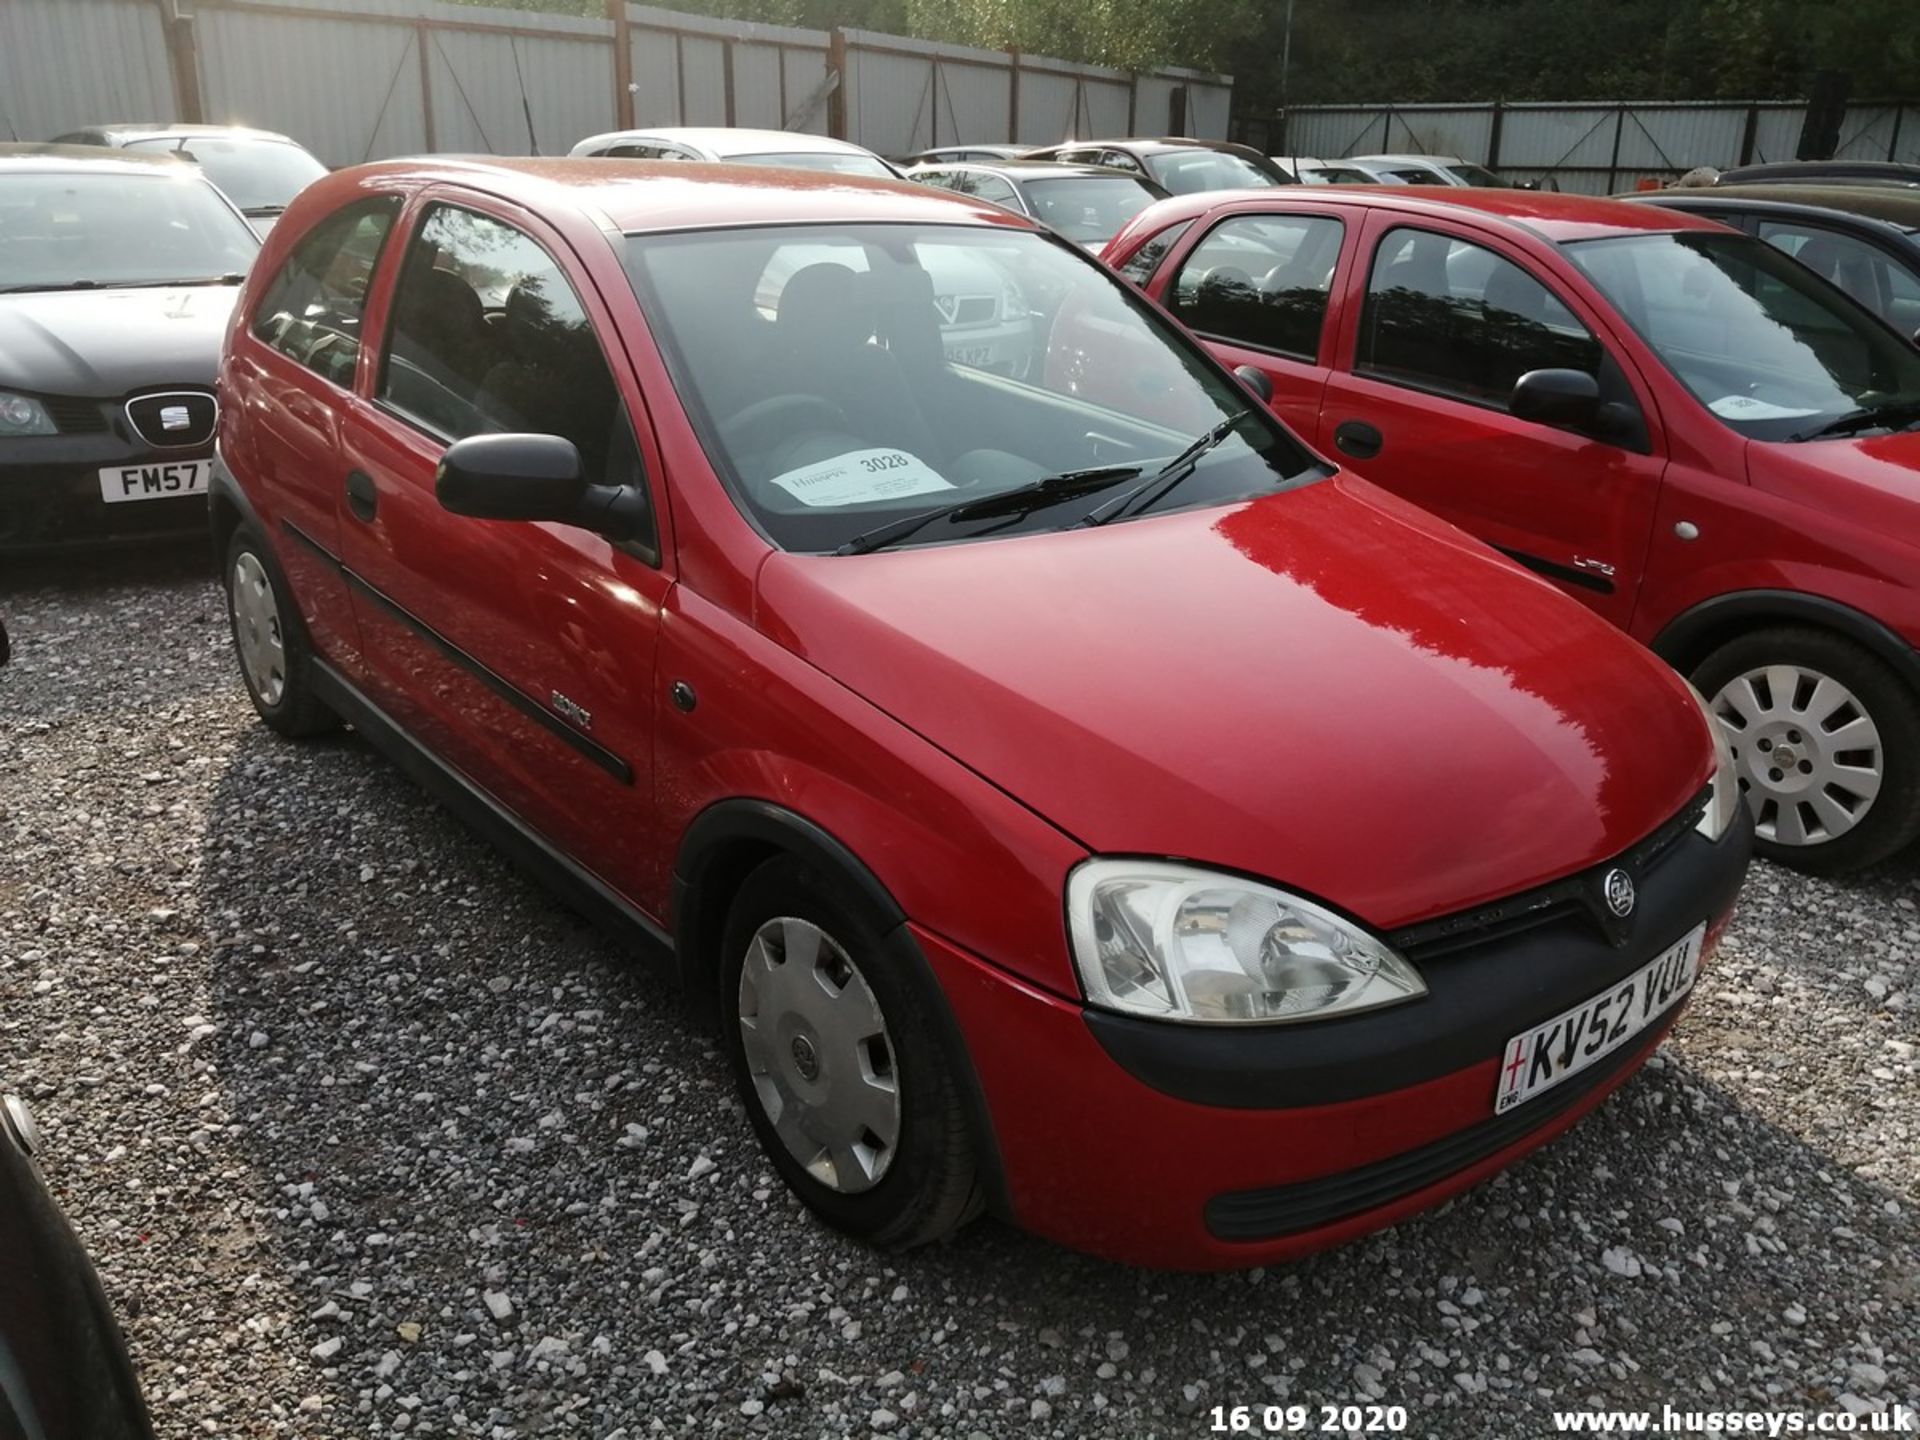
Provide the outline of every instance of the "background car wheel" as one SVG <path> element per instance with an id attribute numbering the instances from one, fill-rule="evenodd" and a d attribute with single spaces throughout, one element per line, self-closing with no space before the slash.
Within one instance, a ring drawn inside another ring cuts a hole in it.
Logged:
<path id="1" fill-rule="evenodd" d="M 786 1182 L 828 1225 L 871 1244 L 903 1249 L 935 1240 L 965 1225 L 982 1208 L 972 1144 L 953 1058 L 927 1016 L 940 997 L 926 993 L 934 982 L 883 938 L 883 928 L 845 887 L 791 858 L 763 864 L 740 888 L 726 926 L 720 995 L 726 1042 L 742 1098 L 761 1144 Z"/>
<path id="2" fill-rule="evenodd" d="M 1920 833 L 1920 698 L 1871 652 L 1843 636 L 1811 628 L 1782 627 L 1744 634 L 1719 648 L 1697 668 L 1692 678 L 1721 720 L 1734 750 L 1740 785 L 1755 819 L 1759 851 L 1777 861 L 1813 873 L 1837 874 L 1863 868 L 1891 855 Z"/>
<path id="3" fill-rule="evenodd" d="M 227 548 L 224 576 L 230 625 L 241 673 L 257 712 L 267 725 L 283 735 L 302 738 L 337 728 L 339 720 L 312 692 L 310 676 L 311 651 L 298 612 L 270 552 L 251 527 L 243 524 L 236 529 Z"/>

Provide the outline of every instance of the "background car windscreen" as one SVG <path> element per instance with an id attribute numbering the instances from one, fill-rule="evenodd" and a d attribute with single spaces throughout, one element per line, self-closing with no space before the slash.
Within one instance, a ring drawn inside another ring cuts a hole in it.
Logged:
<path id="1" fill-rule="evenodd" d="M 826 172 L 876 178 L 895 178 L 894 173 L 877 159 L 862 155 L 826 152 L 777 153 L 743 154 L 729 157 L 733 162 Z"/>
<path id="2" fill-rule="evenodd" d="M 198 164 L 207 176 L 242 210 L 282 209 L 308 184 L 326 174 L 326 168 L 310 154 L 296 145 L 264 140 L 193 137 L 183 141 L 177 138 L 133 141 L 123 148 L 139 151 L 176 153 Z"/>
<path id="3" fill-rule="evenodd" d="M 1172 194 L 1185 194 L 1217 189 L 1266 187 L 1277 184 L 1273 177 L 1241 157 L 1223 152 L 1199 150 L 1162 152 L 1146 157 L 1146 163 L 1156 181 Z"/>
<path id="4" fill-rule="evenodd" d="M 205 281 L 246 272 L 260 244 L 251 230 L 194 171 L 182 168 L 179 174 L 71 173 L 19 172 L 0 174 L 0 292 Z"/>
<path id="5" fill-rule="evenodd" d="M 1154 192 L 1131 177 L 1119 176 L 1110 179 L 1103 177 L 1069 177 L 1028 180 L 1022 189 L 1033 215 L 1068 238 L 1085 245 L 1101 245 L 1112 238 L 1126 223 L 1155 200 Z"/>
<path id="6" fill-rule="evenodd" d="M 1563 247 L 1702 404 L 1736 431 L 1763 440 L 1785 440 L 1858 408 L 1920 401 L 1920 354 L 1862 309 L 1831 289 L 1792 258 L 1748 237 L 1702 233 L 1668 233 L 1569 242 Z"/>
<path id="7" fill-rule="evenodd" d="M 811 225 L 628 237 L 628 269 L 707 451 L 744 512 L 778 545 L 796 551 L 829 551 L 884 523 L 960 501 L 995 497 L 1049 476 L 1092 467 L 1126 467 L 1125 480 L 1143 479 L 1221 422 L 1243 416 L 1168 502 L 1186 505 L 1264 493 L 1313 470 L 1313 463 L 1259 407 L 1120 281 L 1075 250 L 1032 231 L 949 226 Z M 932 525 L 914 544 L 1072 525 L 1099 499 L 1080 496 L 976 523 Z"/>

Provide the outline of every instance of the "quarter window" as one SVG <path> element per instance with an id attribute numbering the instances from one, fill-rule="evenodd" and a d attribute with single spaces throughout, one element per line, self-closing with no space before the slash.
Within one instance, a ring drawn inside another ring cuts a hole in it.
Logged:
<path id="1" fill-rule="evenodd" d="M 1339 221 L 1323 217 L 1251 216 L 1228 220 L 1209 233 L 1185 260 L 1169 296 L 1170 308 L 1194 330 L 1253 347 L 1310 360 L 1317 358 L 1333 272 L 1340 252 L 1345 227 Z"/>
<path id="2" fill-rule="evenodd" d="M 1604 349 L 1579 319 L 1540 282 L 1519 266 L 1476 244 L 1424 230 L 1401 228 L 1388 232 L 1375 252 L 1354 366 L 1360 372 L 1505 409 L 1516 379 L 1528 371 L 1546 368 L 1575 369 L 1602 378 Z"/>
<path id="3" fill-rule="evenodd" d="M 338 386 L 351 387 L 359 351 L 363 313 L 371 278 L 399 207 L 398 196 L 381 196 L 360 201 L 336 211 L 301 240 L 268 286 L 256 310 L 252 331 L 255 337 Z"/>
<path id="4" fill-rule="evenodd" d="M 611 371 L 576 292 L 549 254 L 524 233 L 496 219 L 444 204 L 431 209 L 408 248 L 398 284 L 378 396 L 386 407 L 447 441 L 478 434 L 508 432 L 556 433 L 576 445 L 589 481 L 603 484 L 637 484 L 641 481 L 637 443 Z"/>

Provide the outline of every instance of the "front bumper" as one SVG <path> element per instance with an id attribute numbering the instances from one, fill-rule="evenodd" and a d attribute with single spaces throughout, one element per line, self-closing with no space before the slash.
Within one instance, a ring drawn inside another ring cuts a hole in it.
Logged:
<path id="1" fill-rule="evenodd" d="M 1599 934 L 1580 913 L 1564 913 L 1421 963 L 1432 992 L 1426 999 L 1346 1021 L 1228 1030 L 1139 1022 L 1162 1043 L 1157 1051 L 1134 1033 L 1114 1044 L 1116 1018 L 1042 991 L 924 931 L 915 935 L 949 998 L 987 1101 L 1013 1219 L 1059 1243 L 1123 1261 L 1164 1268 L 1206 1269 L 1269 1264 L 1342 1243 L 1441 1202 L 1564 1131 L 1634 1072 L 1674 1024 L 1682 1001 L 1616 1054 L 1496 1119 L 1493 1109 L 1504 1041 L 1635 971 L 1704 920 L 1708 927 L 1703 963 L 1725 929 L 1751 850 L 1751 830 L 1743 816 L 1718 844 L 1688 832 L 1641 878 L 1637 922 L 1620 945 Z"/>
<path id="2" fill-rule="evenodd" d="M 0 553 L 21 554 L 204 538 L 208 511 L 204 494 L 147 499 L 110 505 L 101 498 L 99 470 L 127 465 L 170 463 L 209 456 L 212 443 L 192 450 L 164 451 L 129 443 L 115 433 L 18 438 L 0 441 Z"/>

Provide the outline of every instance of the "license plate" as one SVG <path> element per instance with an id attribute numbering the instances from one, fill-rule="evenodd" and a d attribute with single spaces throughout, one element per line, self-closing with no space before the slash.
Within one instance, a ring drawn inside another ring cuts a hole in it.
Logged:
<path id="1" fill-rule="evenodd" d="M 1555 1087 L 1621 1047 L 1661 1017 L 1691 990 L 1697 976 L 1705 928 L 1704 922 L 1676 944 L 1626 978 L 1571 1009 L 1511 1038 L 1505 1048 L 1495 1104 L 1496 1114 L 1505 1112 Z"/>
<path id="2" fill-rule="evenodd" d="M 172 462 L 141 464 L 103 468 L 98 472 L 102 499 L 109 504 L 181 496 L 206 492 L 212 464 L 207 458 Z"/>
<path id="3" fill-rule="evenodd" d="M 984 367 L 993 362 L 993 347 L 983 345 L 951 347 L 946 352 L 949 359 L 954 363 L 977 368 Z"/>

